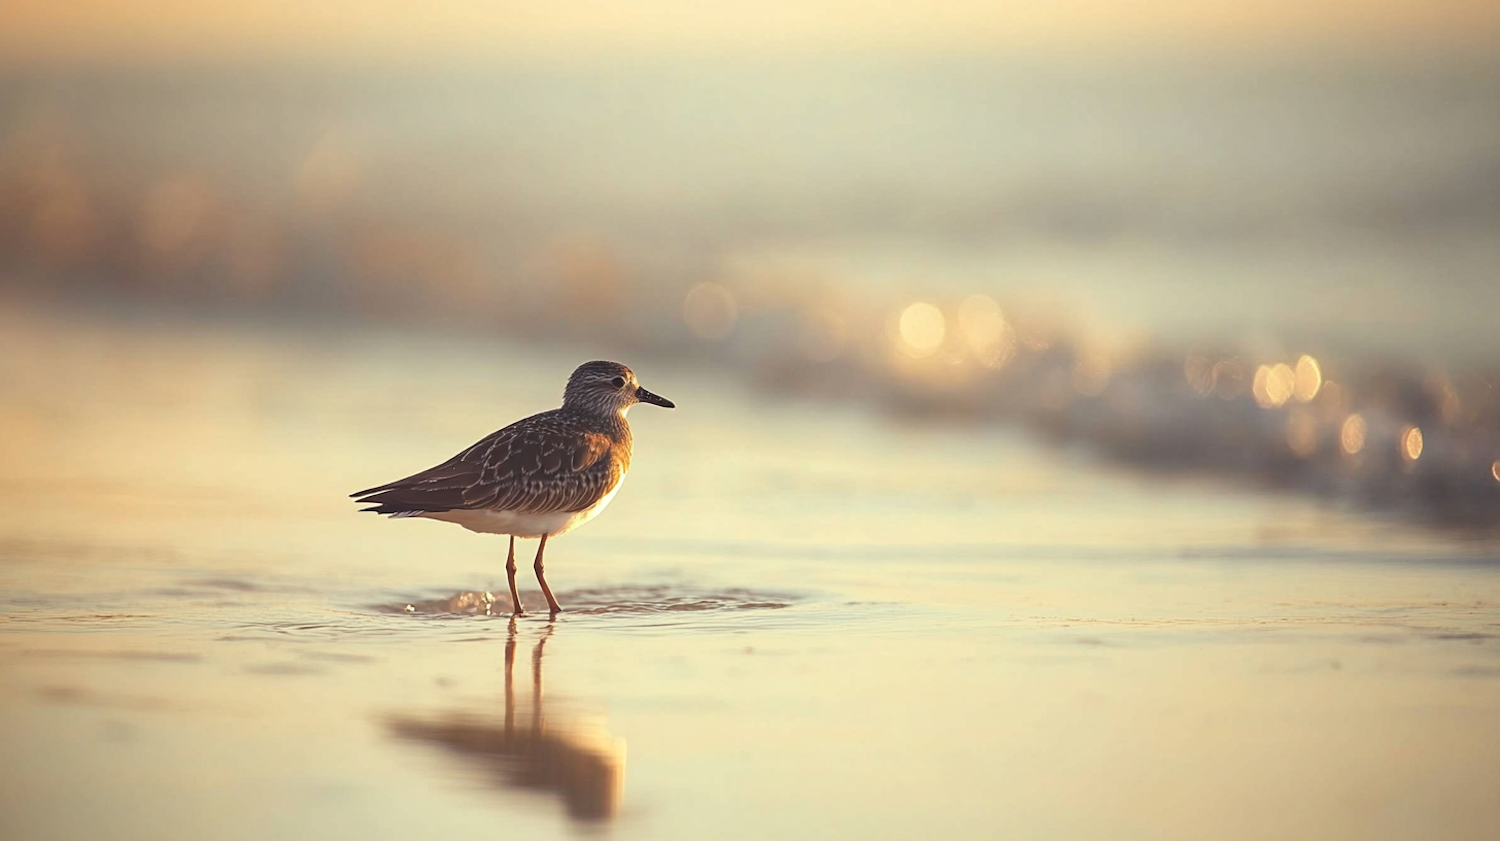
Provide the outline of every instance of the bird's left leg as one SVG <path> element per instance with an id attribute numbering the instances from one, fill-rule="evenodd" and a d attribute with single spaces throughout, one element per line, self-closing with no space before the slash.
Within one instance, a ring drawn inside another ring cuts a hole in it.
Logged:
<path id="1" fill-rule="evenodd" d="M 517 568 L 515 556 L 515 537 L 511 536 L 506 570 L 508 577 L 509 588 L 513 603 L 513 615 L 520 615 L 524 613 L 518 593 L 516 582 L 516 576 Z"/>
<path id="2" fill-rule="evenodd" d="M 542 590 L 548 602 L 551 613 L 555 615 L 563 610 L 554 597 L 544 577 L 544 561 L 543 556 L 548 536 L 544 535 L 540 538 L 540 543 L 534 564 L 534 570 Z"/>

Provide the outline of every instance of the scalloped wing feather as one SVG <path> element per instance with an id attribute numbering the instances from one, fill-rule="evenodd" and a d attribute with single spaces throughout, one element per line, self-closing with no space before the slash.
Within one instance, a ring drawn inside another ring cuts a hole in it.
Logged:
<path id="1" fill-rule="evenodd" d="M 534 416 L 493 433 L 444 463 L 392 483 L 352 495 L 386 510 L 444 511 L 458 509 L 498 509 L 534 514 L 586 510 L 606 495 L 619 483 L 628 467 L 630 442 L 627 431 L 620 442 L 603 432 L 588 429 L 555 412 Z"/>

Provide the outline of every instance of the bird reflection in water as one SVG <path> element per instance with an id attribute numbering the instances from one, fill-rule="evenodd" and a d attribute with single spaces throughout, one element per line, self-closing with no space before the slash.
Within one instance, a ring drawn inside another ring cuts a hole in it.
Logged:
<path id="1" fill-rule="evenodd" d="M 532 691 L 529 707 L 523 702 L 518 709 L 514 680 L 514 665 L 518 640 L 516 620 L 512 617 L 505 652 L 504 705 L 503 720 L 493 715 L 454 712 L 442 717 L 394 717 L 388 722 L 396 737 L 438 745 L 479 765 L 500 787 L 554 794 L 562 798 L 571 819 L 590 822 L 607 821 L 615 816 L 623 791 L 626 744 L 598 722 L 557 710 L 555 703 L 549 717 L 542 684 L 542 665 L 545 645 L 554 628 L 550 623 L 532 648 Z"/>

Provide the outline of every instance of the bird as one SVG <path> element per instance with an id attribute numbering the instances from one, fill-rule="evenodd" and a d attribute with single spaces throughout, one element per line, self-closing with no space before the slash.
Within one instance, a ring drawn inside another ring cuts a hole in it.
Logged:
<path id="1" fill-rule="evenodd" d="M 454 523 L 476 533 L 510 535 L 510 545 L 506 568 L 514 615 L 524 614 L 516 586 L 516 538 L 541 538 L 533 568 L 553 617 L 562 610 L 544 578 L 544 553 L 548 540 L 573 530 L 597 516 L 616 495 L 631 465 L 632 437 L 626 414 L 632 406 L 643 402 L 673 410 L 675 403 L 643 388 L 630 368 L 614 361 L 591 361 L 576 367 L 566 383 L 561 407 L 527 417 L 488 435 L 445 462 L 402 479 L 349 495 L 359 503 L 371 506 L 360 510 L 394 518 L 424 518 Z"/>

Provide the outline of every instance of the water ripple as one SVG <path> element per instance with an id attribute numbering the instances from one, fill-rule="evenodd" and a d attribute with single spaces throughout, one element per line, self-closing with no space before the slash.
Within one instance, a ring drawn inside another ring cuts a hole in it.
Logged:
<path id="1" fill-rule="evenodd" d="M 784 609 L 798 601 L 797 597 L 783 593 L 762 592 L 739 588 L 710 591 L 697 591 L 677 586 L 659 585 L 632 585 L 615 587 L 577 590 L 561 594 L 561 599 L 567 606 L 563 616 L 606 616 L 645 617 L 665 614 Z M 463 616 L 510 616 L 509 598 L 484 591 L 463 591 L 453 595 L 371 605 L 369 609 L 379 613 L 426 617 Z M 522 599 L 523 607 L 532 612 L 546 612 L 538 593 L 526 593 Z"/>

